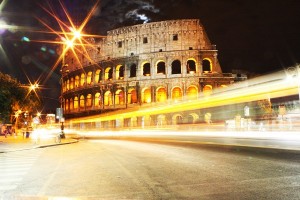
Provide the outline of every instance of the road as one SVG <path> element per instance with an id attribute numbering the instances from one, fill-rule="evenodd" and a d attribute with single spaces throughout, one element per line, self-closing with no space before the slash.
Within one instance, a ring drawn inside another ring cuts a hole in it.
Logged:
<path id="1" fill-rule="evenodd" d="M 214 148 L 187 143 L 175 144 L 154 142 L 103 139 L 101 140 L 83 140 L 74 144 L 58 146 L 0 154 L 0 196 L 4 199 L 55 199 L 59 197 L 65 199 L 180 199 L 300 199 L 300 155 L 293 153 L 269 153 L 258 151 L 251 151 L 222 148 Z"/>

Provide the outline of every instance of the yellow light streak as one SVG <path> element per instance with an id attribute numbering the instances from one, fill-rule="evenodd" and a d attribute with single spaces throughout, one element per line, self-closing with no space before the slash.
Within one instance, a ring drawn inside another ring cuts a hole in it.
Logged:
<path id="1" fill-rule="evenodd" d="M 209 108 L 227 105 L 256 101 L 265 99 L 274 98 L 293 95 L 298 94 L 299 90 L 297 81 L 287 81 L 285 73 L 281 71 L 281 72 L 270 75 L 267 75 L 259 77 L 258 78 L 223 88 L 220 92 L 215 91 L 215 93 L 208 97 L 201 96 L 199 99 L 173 103 L 169 101 L 168 104 L 158 104 L 154 107 L 146 108 L 140 107 L 131 109 L 124 113 L 119 111 L 108 113 L 96 116 L 87 117 L 70 120 L 73 123 L 86 122 L 109 121 L 111 120 L 128 118 L 162 114 L 179 112 L 198 109 Z"/>

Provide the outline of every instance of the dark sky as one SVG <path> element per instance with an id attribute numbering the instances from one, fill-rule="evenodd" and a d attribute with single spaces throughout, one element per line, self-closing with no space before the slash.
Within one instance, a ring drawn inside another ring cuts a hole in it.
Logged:
<path id="1" fill-rule="evenodd" d="M 87 34 L 105 35 L 106 31 L 123 26 L 138 24 L 142 23 L 174 19 L 195 18 L 200 19 L 212 43 L 216 45 L 219 51 L 218 58 L 224 72 L 229 72 L 233 69 L 241 69 L 256 73 L 267 73 L 288 67 L 300 62 L 300 0 L 172 0 L 102 0 L 93 16 L 84 29 Z M 54 29 L 59 30 L 54 18 L 45 11 L 42 7 L 49 9 L 51 7 L 55 13 L 63 19 L 66 19 L 58 0 L 2 0 L 0 8 L 0 70 L 5 73 L 9 73 L 23 82 L 28 84 L 27 75 L 32 83 L 39 77 L 44 80 L 57 57 L 55 49 L 56 45 L 33 41 L 52 40 L 57 36 L 38 32 L 32 32 L 32 30 L 48 30 L 37 18 L 43 21 Z M 61 3 L 65 5 L 73 18 L 80 24 L 96 0 L 62 0 Z M 44 82 L 44 88 L 41 92 L 47 103 L 56 106 L 58 103 L 57 99 L 59 95 L 59 70 L 56 70 L 48 81 Z M 1 28 L 3 21 L 10 26 L 18 26 L 17 31 L 11 27 Z M 25 35 L 30 41 L 23 40 Z"/>

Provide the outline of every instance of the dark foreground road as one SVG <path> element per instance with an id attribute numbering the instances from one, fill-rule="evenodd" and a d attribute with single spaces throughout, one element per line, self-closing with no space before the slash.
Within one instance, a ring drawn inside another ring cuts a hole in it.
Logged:
<path id="1" fill-rule="evenodd" d="M 220 199 L 288 199 L 300 199 L 300 155 L 284 153 L 264 153 L 260 151 L 251 151 L 222 148 L 210 148 L 199 145 L 183 144 L 177 145 L 161 143 L 117 140 L 83 140 L 78 143 L 53 147 L 0 154 L 0 199 L 79 199 Z"/>

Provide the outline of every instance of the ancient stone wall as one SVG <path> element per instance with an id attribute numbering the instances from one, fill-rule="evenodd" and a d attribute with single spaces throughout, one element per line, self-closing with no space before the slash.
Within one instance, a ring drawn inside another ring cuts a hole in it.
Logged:
<path id="1" fill-rule="evenodd" d="M 90 38 L 89 45 L 85 48 L 77 48 L 76 57 L 72 52 L 68 52 L 64 59 L 64 64 L 62 68 L 63 83 L 62 87 L 65 113 L 69 114 L 76 113 L 82 114 L 97 111 L 101 112 L 151 103 L 162 102 L 170 100 L 181 100 L 199 98 L 205 94 L 211 94 L 213 89 L 233 83 L 233 76 L 223 74 L 217 58 L 217 51 L 216 46 L 211 44 L 199 20 L 195 19 L 183 19 L 149 23 L 120 28 L 109 31 L 105 38 L 95 40 Z"/>

